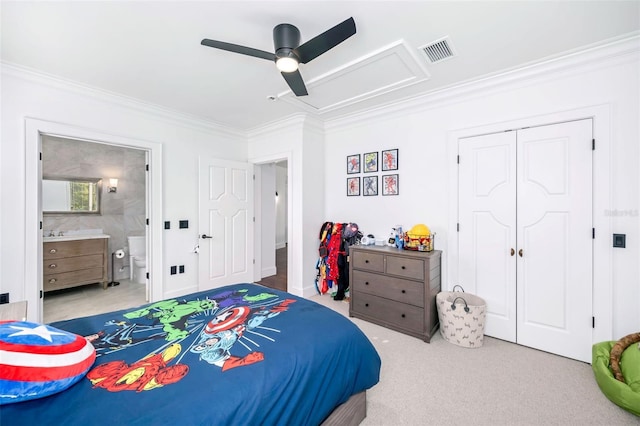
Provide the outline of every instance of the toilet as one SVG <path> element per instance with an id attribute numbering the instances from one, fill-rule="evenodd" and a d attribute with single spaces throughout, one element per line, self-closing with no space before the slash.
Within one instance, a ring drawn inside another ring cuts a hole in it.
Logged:
<path id="1" fill-rule="evenodd" d="M 129 254 L 130 276 L 130 280 L 143 285 L 146 281 L 146 240 L 145 236 L 129 236 L 128 238 Z"/>

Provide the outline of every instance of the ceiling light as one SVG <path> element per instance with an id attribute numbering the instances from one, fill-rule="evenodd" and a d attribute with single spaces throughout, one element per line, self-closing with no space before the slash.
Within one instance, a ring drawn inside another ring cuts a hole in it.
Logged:
<path id="1" fill-rule="evenodd" d="M 296 71 L 298 68 L 298 62 L 296 59 L 289 57 L 283 57 L 277 59 L 276 64 L 277 68 L 282 72 L 288 73 Z"/>

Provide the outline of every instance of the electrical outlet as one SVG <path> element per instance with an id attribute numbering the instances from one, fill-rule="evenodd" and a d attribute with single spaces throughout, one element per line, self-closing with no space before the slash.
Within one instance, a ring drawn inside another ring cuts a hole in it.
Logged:
<path id="1" fill-rule="evenodd" d="M 5 304 L 9 303 L 9 293 L 4 293 L 0 294 L 0 304 Z"/>
<path id="2" fill-rule="evenodd" d="M 180 265 L 179 268 L 179 273 L 181 273 L 181 274 L 185 272 L 185 267 L 184 265 Z"/>
<path id="3" fill-rule="evenodd" d="M 187 229 L 189 227 L 188 220 L 180 220 L 179 223 L 179 228 L 182 229 Z"/>
<path id="4" fill-rule="evenodd" d="M 171 275 L 175 275 L 177 272 L 177 266 L 172 266 L 171 265 L 170 270 Z"/>

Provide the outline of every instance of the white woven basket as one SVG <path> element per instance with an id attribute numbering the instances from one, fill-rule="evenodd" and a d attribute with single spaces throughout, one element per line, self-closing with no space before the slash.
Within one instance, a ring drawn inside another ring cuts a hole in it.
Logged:
<path id="1" fill-rule="evenodd" d="M 484 338 L 484 329 L 486 314 L 486 304 L 483 299 L 475 295 L 465 293 L 461 286 L 457 285 L 452 289 L 455 290 L 458 286 L 462 291 L 441 292 L 436 295 L 436 302 L 440 325 L 440 332 L 443 338 L 450 343 L 469 348 L 478 348 L 482 346 Z"/>

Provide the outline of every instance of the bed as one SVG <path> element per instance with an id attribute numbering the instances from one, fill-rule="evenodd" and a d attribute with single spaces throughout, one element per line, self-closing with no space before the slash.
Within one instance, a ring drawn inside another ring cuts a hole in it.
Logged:
<path id="1" fill-rule="evenodd" d="M 67 425 L 112 424 L 267 425 L 271 424 L 306 425 L 358 423 L 364 415 L 365 391 L 378 383 L 381 361 L 375 349 L 363 333 L 347 318 L 319 304 L 287 293 L 253 284 L 236 284 L 130 309 L 54 323 L 53 327 L 83 336 L 96 348 L 96 361 L 84 378 L 64 391 L 45 397 L 0 406 L 2 425 L 63 424 Z"/>

